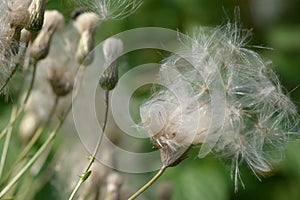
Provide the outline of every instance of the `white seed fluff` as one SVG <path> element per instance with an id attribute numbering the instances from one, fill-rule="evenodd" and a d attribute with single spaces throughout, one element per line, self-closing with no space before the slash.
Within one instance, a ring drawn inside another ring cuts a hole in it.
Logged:
<path id="1" fill-rule="evenodd" d="M 291 101 L 283 92 L 275 74 L 267 67 L 267 63 L 255 52 L 245 47 L 251 35 L 250 31 L 240 29 L 238 23 L 228 24 L 215 28 L 200 27 L 189 42 L 182 42 L 184 48 L 181 52 L 168 58 L 162 63 L 159 74 L 159 80 L 165 88 L 153 94 L 151 98 L 140 107 L 142 126 L 149 134 L 159 148 L 167 146 L 175 151 L 184 146 L 197 145 L 208 145 L 212 151 L 224 158 L 232 159 L 232 173 L 236 188 L 240 177 L 238 166 L 242 161 L 248 164 L 249 168 L 256 174 L 262 174 L 271 170 L 271 163 L 281 159 L 282 149 L 291 134 L 296 133 L 296 128 L 298 124 L 298 117 L 295 105 Z M 215 104 L 214 94 L 225 94 Z M 222 82 L 222 87 L 215 82 Z M 224 112 L 215 112 L 223 109 Z"/>

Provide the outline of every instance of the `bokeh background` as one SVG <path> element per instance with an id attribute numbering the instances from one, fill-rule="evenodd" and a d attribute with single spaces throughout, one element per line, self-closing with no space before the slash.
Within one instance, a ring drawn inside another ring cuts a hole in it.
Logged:
<path id="1" fill-rule="evenodd" d="M 134 28 L 151 26 L 168 28 L 186 33 L 191 32 L 196 26 L 216 26 L 235 19 L 235 8 L 239 8 L 242 27 L 252 30 L 253 38 L 249 45 L 260 46 L 268 48 L 256 48 L 266 60 L 271 60 L 273 69 L 278 75 L 280 80 L 286 91 L 298 107 L 300 106 L 300 62 L 300 0 L 186 0 L 144 0 L 143 5 L 133 14 L 126 19 L 114 21 L 107 21 L 102 23 L 97 33 L 97 42 L 101 42 L 106 38 L 123 31 Z M 283 161 L 276 165 L 274 171 L 259 180 L 245 167 L 241 168 L 242 178 L 246 188 L 239 187 L 239 192 L 234 193 L 234 184 L 230 177 L 230 166 L 225 162 L 218 159 L 214 155 L 210 155 L 204 159 L 197 159 L 197 149 L 190 151 L 189 158 L 176 167 L 168 169 L 158 182 L 153 185 L 144 195 L 146 199 L 156 199 L 157 189 L 162 182 L 170 182 L 173 186 L 173 200 L 191 199 L 216 200 L 226 200 L 233 199 L 246 200 L 255 199 L 260 200 L 264 199 L 281 200 L 300 200 L 300 146 L 299 141 L 293 143 L 287 148 L 286 157 Z M 169 53 L 156 50 L 145 50 L 137 52 L 133 52 L 121 58 L 128 63 L 120 68 L 121 74 L 133 67 L 142 64 L 152 62 L 159 62 Z M 75 2 L 59 0 L 48 0 L 47 9 L 56 9 L 62 12 L 69 21 L 71 12 L 75 7 Z M 133 188 L 137 188 L 151 178 L 154 173 L 128 175 L 124 184 L 131 184 Z M 0 127 L 4 126 L 9 118 L 12 100 L 1 97 L 0 108 Z M 50 183 L 43 186 L 34 199 L 56 199 L 59 197 L 54 194 L 58 192 Z M 148 94 L 150 88 L 146 88 L 136 93 L 135 98 L 142 102 Z M 150 143 L 144 148 L 149 149 Z M 136 115 L 132 117 L 139 119 Z M 137 109 L 133 106 L 133 110 Z"/>

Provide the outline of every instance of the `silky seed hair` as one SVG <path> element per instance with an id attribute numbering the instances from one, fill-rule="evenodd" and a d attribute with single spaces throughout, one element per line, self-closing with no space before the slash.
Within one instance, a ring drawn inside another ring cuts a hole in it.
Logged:
<path id="1" fill-rule="evenodd" d="M 142 4 L 142 0 L 87 0 L 83 1 L 80 1 L 77 3 L 81 6 L 85 7 L 90 10 L 98 14 L 101 21 L 113 19 L 123 19 L 127 17 L 136 11 Z"/>
<path id="2" fill-rule="evenodd" d="M 167 148 L 172 150 L 175 156 L 183 147 L 193 145 L 209 146 L 213 152 L 221 157 L 232 161 L 232 177 L 235 183 L 235 189 L 237 190 L 240 177 L 239 166 L 242 162 L 246 163 L 255 175 L 263 174 L 272 170 L 272 163 L 281 159 L 284 147 L 287 143 L 291 135 L 298 135 L 298 116 L 296 108 L 289 97 L 285 95 L 279 82 L 272 70 L 268 67 L 269 63 L 264 61 L 260 55 L 247 47 L 251 34 L 249 30 L 241 29 L 238 23 L 228 24 L 215 28 L 200 27 L 194 34 L 192 40 L 182 41 L 183 49 L 180 53 L 183 57 L 176 54 L 166 59 L 161 65 L 159 73 L 159 80 L 166 88 L 152 94 L 151 98 L 142 105 L 140 109 L 142 124 L 158 148 L 162 149 Z M 213 93 L 224 94 L 224 99 L 213 99 Z M 220 110 L 219 105 L 224 105 L 224 111 L 213 115 L 212 110 Z M 223 86 L 216 86 L 220 78 Z M 223 124 L 213 119 L 224 119 Z M 212 104 L 213 101 L 221 102 Z M 215 140 L 210 139 L 217 136 Z"/>

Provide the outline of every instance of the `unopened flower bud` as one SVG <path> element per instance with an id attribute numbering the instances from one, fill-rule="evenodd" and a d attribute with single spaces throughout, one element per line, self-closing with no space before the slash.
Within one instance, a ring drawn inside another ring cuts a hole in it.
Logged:
<path id="1" fill-rule="evenodd" d="M 91 64 L 94 58 L 94 55 L 92 51 L 94 47 L 94 37 L 95 31 L 98 26 L 99 21 L 99 17 L 94 13 L 88 12 L 84 12 L 80 14 L 77 13 L 75 18 L 74 25 L 77 30 L 80 34 L 81 35 L 76 54 L 77 62 L 82 65 L 87 66 Z"/>
<path id="2" fill-rule="evenodd" d="M 27 24 L 26 29 L 32 32 L 36 32 L 41 30 L 43 26 L 44 21 L 45 5 L 47 1 L 48 0 L 32 0 L 32 1 L 28 9 L 29 13 L 30 13 L 30 17 L 28 25 Z"/>
<path id="3" fill-rule="evenodd" d="M 106 90 L 110 90 L 114 89 L 118 82 L 118 71 L 117 60 L 116 60 L 121 54 L 123 50 L 123 44 L 121 40 L 116 38 L 108 38 L 103 44 L 103 51 L 107 68 L 104 71 L 100 78 L 99 83 L 102 88 Z"/>
<path id="4" fill-rule="evenodd" d="M 64 72 L 63 69 L 55 67 L 51 67 L 50 72 L 48 79 L 53 91 L 56 95 L 60 97 L 65 96 L 70 93 L 73 88 L 73 85 L 70 80 L 66 77 Z"/>
<path id="5" fill-rule="evenodd" d="M 54 11 L 46 11 L 45 14 L 45 18 L 43 27 L 41 31 L 34 41 L 31 47 L 31 56 L 37 61 L 42 59 L 46 57 L 48 54 L 52 37 L 55 31 L 64 24 L 64 19 L 62 13 L 61 15 L 58 11 L 52 10 Z"/>

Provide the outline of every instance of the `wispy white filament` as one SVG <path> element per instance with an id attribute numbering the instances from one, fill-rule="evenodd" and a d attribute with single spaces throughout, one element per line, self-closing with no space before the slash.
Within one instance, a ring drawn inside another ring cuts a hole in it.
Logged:
<path id="1" fill-rule="evenodd" d="M 142 2 L 141 0 L 89 0 L 87 1 L 82 1 L 78 4 L 81 4 L 89 8 L 94 12 L 98 14 L 101 20 L 116 19 L 123 19 L 127 17 L 133 13 L 141 6 Z"/>

